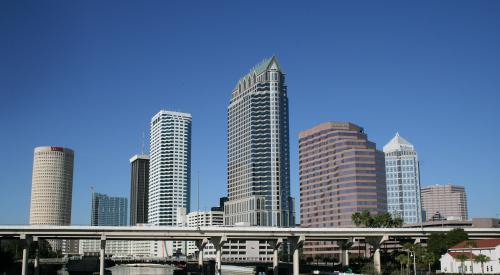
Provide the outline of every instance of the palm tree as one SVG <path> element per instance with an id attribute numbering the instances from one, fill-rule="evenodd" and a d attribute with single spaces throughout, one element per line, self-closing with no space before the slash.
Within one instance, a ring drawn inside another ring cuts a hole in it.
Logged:
<path id="1" fill-rule="evenodd" d="M 459 254 L 456 256 L 456 260 L 457 258 L 461 263 L 461 273 L 464 274 L 465 274 L 464 269 L 464 264 L 467 259 L 468 261 L 468 257 L 464 254 Z"/>
<path id="2" fill-rule="evenodd" d="M 484 275 L 484 263 L 488 262 L 492 259 L 491 258 L 483 254 L 478 254 L 480 255 L 477 255 L 474 261 L 481 264 L 481 270 L 483 275 Z"/>
<path id="3" fill-rule="evenodd" d="M 426 253 L 422 255 L 422 259 L 424 263 L 428 264 L 428 271 L 430 274 L 431 270 L 431 266 L 436 260 L 436 258 L 434 254 L 429 252 L 426 252 Z"/>
<path id="4" fill-rule="evenodd" d="M 319 261 L 322 260 L 322 256 L 318 255 L 315 255 L 314 259 L 316 260 L 316 266 L 320 265 L 319 264 Z"/>
<path id="5" fill-rule="evenodd" d="M 401 274 L 404 274 L 403 270 L 403 266 L 408 264 L 408 260 L 406 255 L 402 254 L 398 255 L 395 259 L 400 263 L 401 270 Z"/>
<path id="6" fill-rule="evenodd" d="M 473 265 L 473 259 L 472 257 L 474 256 L 472 252 L 473 249 L 471 248 L 476 248 L 477 246 L 475 242 L 476 241 L 470 240 L 469 240 L 466 242 L 468 249 L 469 247 L 470 253 L 469 255 L 470 257 L 469 261 L 471 262 L 471 273 L 474 274 Z"/>
<path id="7" fill-rule="evenodd" d="M 354 213 L 353 213 L 351 218 L 353 223 L 354 223 L 356 227 L 359 227 L 362 223 L 361 217 L 361 213 L 360 212 L 356 212 Z"/>

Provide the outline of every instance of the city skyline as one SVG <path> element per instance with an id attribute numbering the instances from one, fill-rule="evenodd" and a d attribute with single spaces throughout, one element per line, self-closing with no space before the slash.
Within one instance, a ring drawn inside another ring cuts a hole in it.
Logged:
<path id="1" fill-rule="evenodd" d="M 126 37 L 122 32 L 107 38 L 107 28 L 96 30 L 99 23 L 111 29 L 113 23 L 104 22 L 104 14 L 98 14 L 95 24 L 82 18 L 93 4 L 84 4 L 78 12 L 62 4 L 53 10 L 43 7 L 31 10 L 36 18 L 22 23 L 22 7 L 15 3 L 2 3 L 1 17 L 6 18 L 0 32 L 13 43 L 1 46 L 0 90 L 4 98 L 0 104 L 1 142 L 9 145 L 0 164 L 5 170 L 0 176 L 1 195 L 0 206 L 13 210 L 0 212 L 0 219 L 6 223 L 28 223 L 33 147 L 56 144 L 75 150 L 74 195 L 72 220 L 73 224 L 87 224 L 91 185 L 105 193 L 128 198 L 130 181 L 129 156 L 140 151 L 142 132 L 148 131 L 148 119 L 160 108 L 191 112 L 196 119 L 193 125 L 193 171 L 200 171 L 201 211 L 215 205 L 219 197 L 226 195 L 226 105 L 229 98 L 228 92 L 253 63 L 275 53 L 286 70 L 290 99 L 290 152 L 292 197 L 298 198 L 298 132 L 323 121 L 336 120 L 351 121 L 364 126 L 373 141 L 381 146 L 397 131 L 404 133 L 420 151 L 422 187 L 441 182 L 451 182 L 467 187 L 470 217 L 495 216 L 500 213 L 499 206 L 483 207 L 480 202 L 495 202 L 500 176 L 497 167 L 500 162 L 497 142 L 500 132 L 495 126 L 500 116 L 497 94 L 500 56 L 497 50 L 499 36 L 494 27 L 499 24 L 498 3 L 480 4 L 458 2 L 451 13 L 445 3 L 413 5 L 411 11 L 393 2 L 395 13 L 373 4 L 374 12 L 359 10 L 356 18 L 367 16 L 366 21 L 352 22 L 340 13 L 357 9 L 351 5 L 323 4 L 310 8 L 322 13 L 314 18 L 304 15 L 292 4 L 277 18 L 288 25 L 278 34 L 261 34 L 271 41 L 267 46 L 230 44 L 217 49 L 209 45 L 220 38 L 219 46 L 229 41 L 225 35 L 244 41 L 244 30 L 248 23 L 234 22 L 235 27 L 221 26 L 218 21 L 206 25 L 215 29 L 207 41 L 198 48 L 196 35 L 187 37 L 175 29 L 167 31 L 180 42 L 162 49 L 138 43 L 124 44 Z M 157 12 L 147 21 L 139 10 L 137 16 L 152 25 L 152 30 L 143 34 L 146 39 L 167 43 L 158 26 L 169 26 Z M 182 20 L 178 28 L 189 34 L 200 34 L 206 28 Z M 428 20 L 422 25 L 398 22 L 401 26 L 389 24 L 403 15 L 416 23 L 423 14 Z M 377 106 L 406 102 L 412 109 L 397 105 L 398 116 Z M 465 131 L 465 126 L 492 129 L 478 141 L 474 131 Z M 134 14 L 126 4 L 124 10 L 111 16 L 119 22 Z M 37 22 L 45 12 L 55 15 L 52 20 Z M 313 45 L 302 49 L 305 43 L 296 39 L 301 34 Z M 205 22 L 210 18 L 204 14 L 191 14 L 188 18 L 198 17 Z M 91 46 L 81 49 L 76 39 L 82 39 Z M 57 24 L 68 21 L 67 30 L 59 30 Z M 243 8 L 233 3 L 228 9 L 241 12 Z M 134 36 L 142 33 L 124 22 Z M 367 99 L 355 106 L 349 103 L 359 98 Z M 377 22 L 376 10 L 387 19 Z M 186 54 L 174 54 L 187 45 Z M 294 16 L 300 19 L 297 23 L 286 19 Z M 131 51 L 136 52 L 127 60 L 122 59 Z M 16 31 L 31 38 L 26 41 L 23 35 L 13 35 Z M 20 127 L 28 118 L 30 127 Z M 9 21 L 12 32 L 3 27 Z M 196 210 L 196 200 L 192 199 L 191 207 Z M 300 25 L 311 19 L 305 29 Z M 71 36 L 75 30 L 83 36 Z M 223 14 L 223 21 L 233 16 Z M 435 11 L 425 12 L 430 5 Z M 196 195 L 196 183 L 191 194 Z M 63 31 L 60 37 L 54 30 Z M 183 11 L 183 6 L 172 9 Z M 137 92 L 146 94 L 139 98 Z"/>

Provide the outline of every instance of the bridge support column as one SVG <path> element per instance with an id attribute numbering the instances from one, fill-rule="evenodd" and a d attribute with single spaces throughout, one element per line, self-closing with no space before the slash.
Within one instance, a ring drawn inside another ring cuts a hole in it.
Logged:
<path id="1" fill-rule="evenodd" d="M 380 256 L 380 248 L 383 243 L 388 240 L 389 240 L 389 235 L 385 235 L 381 237 L 373 237 L 367 238 L 367 240 L 370 244 L 375 249 L 373 257 L 374 264 L 374 268 L 377 273 L 380 274 L 382 273 L 381 259 Z"/>
<path id="2" fill-rule="evenodd" d="M 278 274 L 279 260 L 279 248 L 283 242 L 283 240 L 284 239 L 280 238 L 279 239 L 271 241 L 269 243 L 273 250 L 273 275 L 277 275 Z"/>
<path id="3" fill-rule="evenodd" d="M 374 265 L 375 271 L 379 274 L 381 274 L 382 269 L 381 266 L 380 249 L 381 248 L 376 248 L 374 254 Z"/>
<path id="4" fill-rule="evenodd" d="M 347 266 L 349 266 L 349 251 L 354 241 L 351 237 L 350 239 L 343 240 L 341 241 L 337 241 L 337 244 L 342 251 L 341 252 L 341 262 L 344 267 Z"/>
<path id="5" fill-rule="evenodd" d="M 102 237 L 101 235 L 100 250 L 100 264 L 99 269 L 100 275 L 104 275 L 105 256 L 106 239 L 104 235 Z"/>
<path id="6" fill-rule="evenodd" d="M 349 249 L 346 249 L 342 251 L 342 265 L 345 266 L 349 266 Z"/>
<path id="7" fill-rule="evenodd" d="M 203 255 L 204 249 L 208 242 L 208 239 L 204 238 L 203 240 L 198 240 L 196 241 L 196 245 L 198 249 L 198 267 L 202 272 L 203 268 Z"/>
<path id="8" fill-rule="evenodd" d="M 212 242 L 216 250 L 216 268 L 215 266 L 216 271 L 215 274 L 217 275 L 221 275 L 221 265 L 222 249 L 223 245 L 227 242 L 227 240 L 226 236 L 223 236 L 219 237 L 215 237 L 211 238 L 211 242 Z"/>
<path id="9" fill-rule="evenodd" d="M 34 268 L 34 273 L 35 275 L 39 275 L 40 270 L 39 263 L 39 250 L 38 237 L 36 236 L 32 238 L 35 246 L 35 251 Z"/>
<path id="10" fill-rule="evenodd" d="M 20 237 L 22 249 L 23 250 L 22 254 L 22 258 L 21 275 L 27 275 L 28 266 L 28 262 L 29 244 L 29 240 L 27 236 L 23 234 Z"/>
<path id="11" fill-rule="evenodd" d="M 300 266 L 300 262 L 299 253 L 301 247 L 302 247 L 305 240 L 305 236 L 301 234 L 301 236 L 290 238 L 291 239 L 290 243 L 292 244 L 293 254 L 293 275 L 299 275 Z"/>

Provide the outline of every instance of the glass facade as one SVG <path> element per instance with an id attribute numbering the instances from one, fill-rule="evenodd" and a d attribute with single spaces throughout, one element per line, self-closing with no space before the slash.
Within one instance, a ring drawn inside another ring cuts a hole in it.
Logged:
<path id="1" fill-rule="evenodd" d="M 413 145 L 404 139 L 398 133 L 384 148 L 386 172 L 388 212 L 394 217 L 398 217 L 402 218 L 405 224 L 413 224 L 422 222 L 422 213 L 420 187 L 419 163 L 417 153 L 414 149 Z"/>
<path id="2" fill-rule="evenodd" d="M 92 197 L 92 205 L 91 226 L 127 226 L 127 198 L 121 197 L 111 197 L 104 194 L 93 192 Z"/>

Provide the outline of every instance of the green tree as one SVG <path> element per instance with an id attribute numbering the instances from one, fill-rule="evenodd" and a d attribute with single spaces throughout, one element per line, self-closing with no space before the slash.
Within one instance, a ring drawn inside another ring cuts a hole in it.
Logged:
<path id="1" fill-rule="evenodd" d="M 393 219 L 390 213 L 386 213 L 380 214 L 373 216 L 369 213 L 371 212 L 365 210 L 365 211 L 353 213 L 351 217 L 353 223 L 358 227 L 363 226 L 361 227 L 384 228 L 397 227 L 401 227 L 403 222 L 401 218 L 397 218 Z"/>
<path id="2" fill-rule="evenodd" d="M 305 259 L 307 264 L 311 264 L 314 260 L 314 258 L 310 256 Z"/>
<path id="3" fill-rule="evenodd" d="M 356 227 L 360 227 L 362 225 L 361 214 L 360 212 L 356 212 L 352 214 L 351 219 L 354 224 Z"/>
<path id="4" fill-rule="evenodd" d="M 439 257 L 447 252 L 448 247 L 446 239 L 446 234 L 440 233 L 431 233 L 429 236 L 427 243 L 427 250 L 431 253 L 435 255 L 433 256 Z"/>
<path id="5" fill-rule="evenodd" d="M 315 255 L 314 258 L 316 261 L 316 265 L 318 266 L 319 265 L 319 261 L 323 260 L 322 259 L 322 256 L 320 255 Z"/>
<path id="6" fill-rule="evenodd" d="M 405 273 L 404 272 L 404 268 L 405 264 L 407 267 L 408 263 L 408 259 L 407 255 L 401 254 L 400 254 L 395 258 L 398 263 L 400 264 L 401 274 Z"/>
<path id="7" fill-rule="evenodd" d="M 432 253 L 427 251 L 422 255 L 422 259 L 423 263 L 428 265 L 428 271 L 430 274 L 431 270 L 431 265 L 435 263 L 436 260 L 436 256 Z"/>
<path id="8" fill-rule="evenodd" d="M 490 262 L 491 258 L 483 254 L 478 254 L 480 255 L 477 255 L 474 261 L 481 264 L 481 273 L 484 275 L 484 263 Z"/>
<path id="9" fill-rule="evenodd" d="M 456 260 L 457 258 L 461 263 L 461 273 L 465 275 L 464 266 L 465 261 L 469 258 L 464 254 L 459 254 L 456 256 Z"/>
<path id="10" fill-rule="evenodd" d="M 469 261 L 470 259 L 471 265 L 471 273 L 474 274 L 473 265 L 473 263 L 472 265 L 474 259 L 472 257 L 473 257 L 473 253 L 472 252 L 473 248 L 477 247 L 476 242 L 472 240 L 468 240 L 467 242 L 466 240 L 466 246 L 469 248 L 470 252 L 469 257 L 470 255 Z"/>
<path id="11" fill-rule="evenodd" d="M 451 247 L 463 241 L 468 240 L 468 234 L 461 228 L 456 228 L 446 233 L 446 240 L 447 248 Z"/>
<path id="12" fill-rule="evenodd" d="M 402 227 L 404 221 L 403 220 L 401 217 L 397 217 L 395 218 L 394 218 L 393 222 L 393 226 L 391 227 L 395 227 L 398 228 Z"/>
<path id="13" fill-rule="evenodd" d="M 441 233 L 431 233 L 428 239 L 427 244 L 427 250 L 432 253 L 433 253 L 437 260 L 441 255 L 445 254 L 449 248 L 465 240 L 468 240 L 468 234 L 462 229 L 457 228 L 450 231 L 445 234 Z"/>

